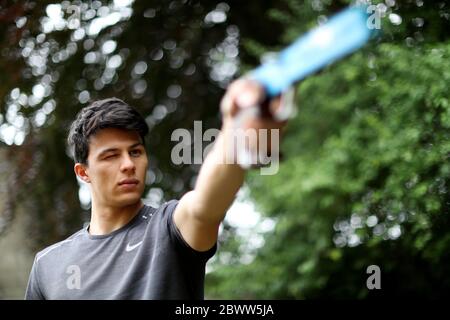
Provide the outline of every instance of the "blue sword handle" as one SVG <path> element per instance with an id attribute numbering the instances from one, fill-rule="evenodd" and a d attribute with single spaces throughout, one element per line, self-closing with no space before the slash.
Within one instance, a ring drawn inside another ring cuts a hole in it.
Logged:
<path id="1" fill-rule="evenodd" d="M 263 85 L 269 97 L 277 96 L 300 80 L 335 61 L 360 48 L 368 41 L 374 32 L 374 29 L 369 28 L 367 22 L 369 17 L 365 6 L 354 6 L 346 9 L 331 17 L 329 21 L 322 25 L 313 29 L 298 39 L 278 54 L 278 57 L 267 63 L 261 65 L 249 73 L 248 77 L 255 80 Z"/>
<path id="2" fill-rule="evenodd" d="M 270 116 L 279 121 L 285 120 L 291 116 L 294 110 L 293 91 L 287 89 L 292 88 L 295 84 L 309 75 L 325 67 L 335 61 L 355 51 L 361 47 L 377 32 L 368 26 L 368 18 L 367 7 L 363 5 L 349 7 L 334 15 L 324 24 L 309 31 L 279 53 L 277 57 L 269 62 L 265 63 L 248 73 L 245 77 L 258 82 L 264 87 L 266 94 L 266 99 L 260 106 L 256 106 L 240 111 L 235 120 L 235 127 L 240 128 L 245 120 L 251 117 Z M 282 95 L 282 97 L 288 93 L 287 101 L 274 113 L 269 111 L 268 102 L 271 98 Z M 247 150 L 240 150 L 237 155 L 242 167 L 247 168 L 256 165 L 247 159 L 252 159 Z"/>

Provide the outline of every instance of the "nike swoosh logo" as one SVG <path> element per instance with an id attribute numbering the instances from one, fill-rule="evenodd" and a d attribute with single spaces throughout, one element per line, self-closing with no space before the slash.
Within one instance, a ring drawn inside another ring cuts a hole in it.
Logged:
<path id="1" fill-rule="evenodd" d="M 133 245 L 131 245 L 128 243 L 126 247 L 126 251 L 129 252 L 135 249 L 142 244 L 143 241 L 141 241 Z"/>

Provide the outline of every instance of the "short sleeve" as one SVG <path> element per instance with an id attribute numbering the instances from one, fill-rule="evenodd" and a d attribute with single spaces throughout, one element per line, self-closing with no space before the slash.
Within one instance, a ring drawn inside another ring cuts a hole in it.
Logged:
<path id="1" fill-rule="evenodd" d="M 217 243 L 210 249 L 206 251 L 198 251 L 189 246 L 182 236 L 174 221 L 173 216 L 175 209 L 178 204 L 179 200 L 172 200 L 165 203 L 164 214 L 166 220 L 167 218 L 167 225 L 170 237 L 173 243 L 185 254 L 195 258 L 203 262 L 205 262 L 211 258 L 215 254 L 217 247 Z"/>
<path id="2" fill-rule="evenodd" d="M 38 256 L 36 256 L 31 270 L 25 295 L 25 300 L 45 300 L 45 298 L 43 294 L 39 285 L 38 264 L 36 257 Z"/>

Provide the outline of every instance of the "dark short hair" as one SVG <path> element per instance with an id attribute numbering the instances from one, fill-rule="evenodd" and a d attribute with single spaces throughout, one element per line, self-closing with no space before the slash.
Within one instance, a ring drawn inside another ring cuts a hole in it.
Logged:
<path id="1" fill-rule="evenodd" d="M 107 128 L 118 128 L 138 132 L 143 142 L 149 130 L 148 126 L 143 118 L 138 111 L 133 108 L 123 101 L 117 98 L 110 98 L 102 100 L 98 100 L 83 108 L 77 115 L 75 120 L 71 125 L 67 141 L 69 149 L 74 160 L 77 163 L 87 164 L 87 160 L 89 152 L 89 140 L 90 136 L 95 135 L 99 130 Z"/>

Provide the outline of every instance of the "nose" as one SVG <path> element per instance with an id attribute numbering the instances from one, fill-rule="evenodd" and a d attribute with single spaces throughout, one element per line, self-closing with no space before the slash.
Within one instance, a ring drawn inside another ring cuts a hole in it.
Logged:
<path id="1" fill-rule="evenodd" d="M 131 171 L 132 172 L 134 171 L 136 167 L 134 162 L 132 158 L 131 158 L 129 154 L 126 154 L 122 159 L 120 170 L 123 172 Z"/>

